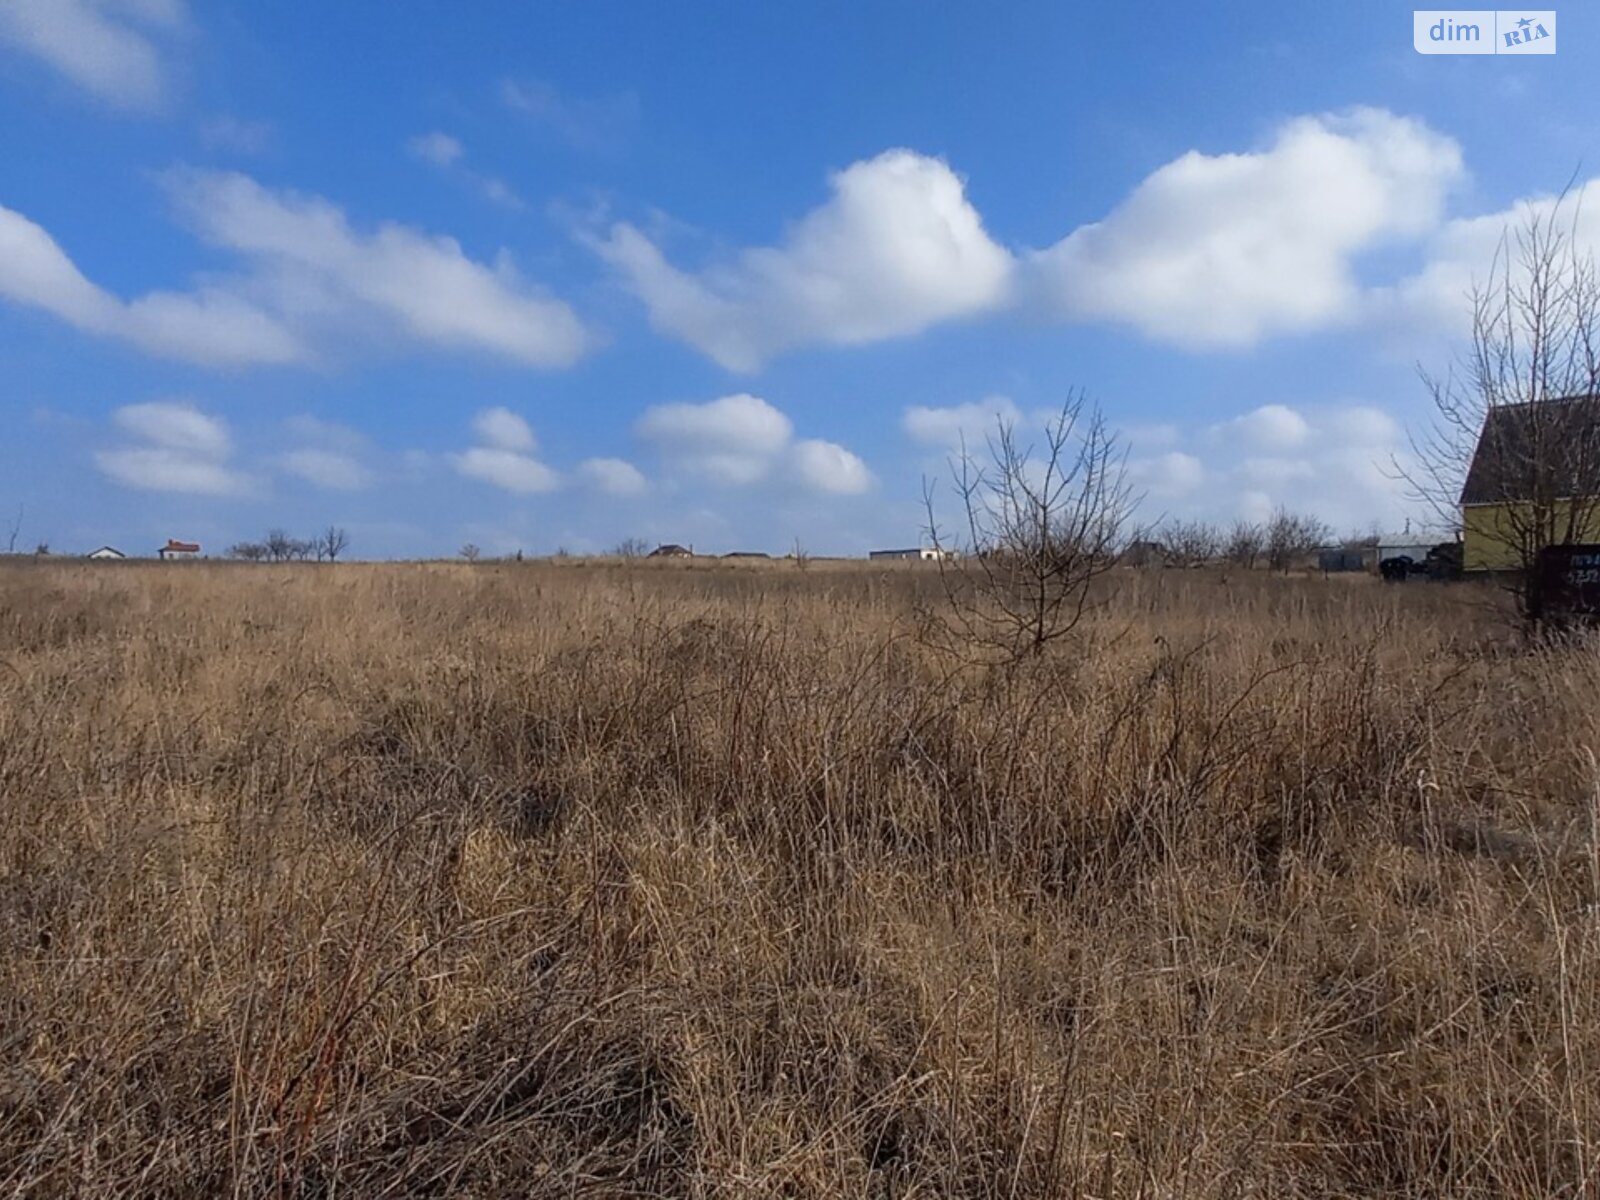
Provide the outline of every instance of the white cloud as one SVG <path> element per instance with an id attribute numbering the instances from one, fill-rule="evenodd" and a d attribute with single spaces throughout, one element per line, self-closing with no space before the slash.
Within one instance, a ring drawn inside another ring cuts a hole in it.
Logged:
<path id="1" fill-rule="evenodd" d="M 758 397 L 739 393 L 702 404 L 676 403 L 650 407 L 635 424 L 635 433 L 675 465 L 691 473 L 702 474 L 721 484 L 749 484 L 765 477 L 777 456 L 785 449 L 792 434 L 792 424 L 782 412 Z"/>
<path id="2" fill-rule="evenodd" d="M 408 150 L 416 157 L 435 166 L 448 166 L 460 160 L 465 152 L 462 143 L 456 138 L 438 131 L 412 137 L 407 144 Z"/>
<path id="3" fill-rule="evenodd" d="M 247 121 L 225 114 L 202 121 L 199 127 L 200 140 L 208 149 L 225 151 L 243 155 L 258 155 L 271 148 L 276 136 L 275 127 L 268 121 Z"/>
<path id="4" fill-rule="evenodd" d="M 510 109 L 547 128 L 573 148 L 592 153 L 608 154 L 619 150 L 633 132 L 639 118 L 639 101 L 632 92 L 589 98 L 564 96 L 548 83 L 532 79 L 516 80 L 502 80 L 499 89 L 501 101 Z"/>
<path id="5" fill-rule="evenodd" d="M 556 472 L 530 455 L 489 447 L 475 447 L 453 457 L 453 463 L 460 474 L 495 485 L 507 491 L 523 494 L 544 493 L 556 490 L 560 485 L 560 479 Z"/>
<path id="6" fill-rule="evenodd" d="M 590 487 L 604 494 L 615 497 L 631 497 L 644 493 L 648 487 L 645 477 L 630 463 L 622 459 L 609 457 L 596 457 L 583 461 L 576 470 Z"/>
<path id="7" fill-rule="evenodd" d="M 1311 426 L 1299 412 L 1282 404 L 1269 404 L 1213 427 L 1213 432 L 1217 437 L 1231 441 L 1242 439 L 1243 443 L 1259 450 L 1276 451 L 1290 449 L 1303 445 L 1312 434 Z"/>
<path id="8" fill-rule="evenodd" d="M 1282 125 L 1270 147 L 1253 153 L 1208 155 L 1192 151 L 1153 172 L 1104 220 L 1081 227 L 1030 261 L 1032 279 L 1046 303 L 1067 319 L 1124 322 L 1153 338 L 1191 347 L 1248 346 L 1271 334 L 1305 331 L 1349 320 L 1358 314 L 1361 296 L 1350 266 L 1353 256 L 1390 238 L 1421 236 L 1436 226 L 1445 192 L 1463 174 L 1459 147 L 1421 122 L 1374 109 L 1359 109 L 1348 113 L 1297 118 Z"/>
<path id="9" fill-rule="evenodd" d="M 167 71 L 158 42 L 182 31 L 187 11 L 183 0 L 7 0 L 0 4 L 0 41 L 41 59 L 78 86 L 115 105 L 138 109 L 152 110 L 160 105 L 168 88 Z"/>
<path id="10" fill-rule="evenodd" d="M 451 456 L 450 460 L 458 473 L 519 494 L 548 493 L 560 487 L 561 479 L 556 472 L 535 457 L 537 443 L 531 428 L 523 418 L 505 408 L 494 408 L 479 412 L 473 419 L 471 427 L 483 444 Z"/>
<path id="11" fill-rule="evenodd" d="M 817 439 L 808 439 L 798 442 L 793 449 L 794 467 L 801 482 L 812 490 L 831 494 L 850 495 L 863 493 L 872 486 L 872 476 L 865 464 L 858 456 L 836 443 Z"/>
<path id="12" fill-rule="evenodd" d="M 156 402 L 126 406 L 118 409 L 112 420 L 125 431 L 148 442 L 178 451 L 210 458 L 226 458 L 231 451 L 231 442 L 225 423 L 186 404 L 167 402 Z"/>
<path id="13" fill-rule="evenodd" d="M 113 420 L 126 433 L 143 443 L 100 451 L 94 456 L 102 472 L 120 484 L 138 489 L 223 496 L 240 494 L 249 490 L 250 480 L 228 466 L 233 447 L 225 422 L 184 403 L 160 402 L 126 406 L 116 411 Z"/>
<path id="14" fill-rule="evenodd" d="M 837 494 L 856 494 L 869 488 L 873 478 L 864 463 L 850 451 L 835 443 L 814 439 L 793 441 L 793 424 L 786 415 L 762 398 L 741 393 L 701 404 L 675 403 L 651 407 L 634 423 L 635 435 L 654 448 L 677 474 L 731 486 L 746 486 L 783 475 L 809 491 Z"/>
<path id="15" fill-rule="evenodd" d="M 283 470 L 325 489 L 340 490 L 360 490 L 371 483 L 371 472 L 353 455 L 335 450 L 307 447 L 291 451 L 283 456 L 280 463 Z"/>
<path id="16" fill-rule="evenodd" d="M 914 442 L 943 449 L 958 449 L 964 442 L 969 449 L 983 446 L 986 439 L 994 434 L 1000 422 L 1015 425 L 1022 421 L 1022 413 L 1009 397 L 992 395 L 979 401 L 944 407 L 910 406 L 902 414 L 902 428 Z"/>
<path id="17" fill-rule="evenodd" d="M 1527 278 L 1517 263 L 1517 236 L 1531 220 L 1554 225 L 1580 255 L 1600 255 L 1600 180 L 1599 176 L 1573 189 L 1577 198 L 1569 196 L 1564 205 L 1559 197 L 1548 194 L 1522 198 L 1496 213 L 1447 221 L 1428 240 L 1423 268 L 1392 286 L 1372 290 L 1370 314 L 1375 324 L 1389 328 L 1400 321 L 1404 326 L 1465 338 L 1471 332 L 1471 292 L 1491 283 L 1491 272 L 1506 270 L 1509 253 L 1513 285 Z"/>
<path id="18" fill-rule="evenodd" d="M 1321 517 L 1342 531 L 1374 524 L 1394 525 L 1415 512 L 1404 483 L 1394 477 L 1393 462 L 1407 459 L 1404 431 L 1393 417 L 1372 405 L 1346 403 L 1320 406 L 1265 405 L 1228 420 L 1177 433 L 1182 447 L 1158 456 L 1132 458 L 1128 464 L 1132 482 L 1170 516 L 1228 521 L 1238 516 L 1257 521 L 1279 506 Z"/>
<path id="19" fill-rule="evenodd" d="M 533 366 L 566 366 L 589 347 L 589 336 L 569 306 L 526 285 L 503 254 L 492 267 L 470 259 L 453 238 L 430 235 L 396 223 L 384 223 L 368 234 L 352 228 L 341 209 L 318 197 L 270 191 L 242 174 L 185 170 L 168 173 L 167 182 L 176 202 L 199 233 L 210 242 L 243 255 L 256 269 L 255 284 L 286 311 L 314 316 L 320 325 L 377 326 L 397 337 L 436 347 L 490 352 Z"/>
<path id="20" fill-rule="evenodd" d="M 458 138 L 436 131 L 411 138 L 407 144 L 408 151 L 416 158 L 467 181 L 490 201 L 508 208 L 521 209 L 526 205 L 513 189 L 502 180 L 476 171 L 464 165 L 466 150 Z"/>
<path id="21" fill-rule="evenodd" d="M 1141 492 L 1152 499 L 1159 500 L 1190 497 L 1200 489 L 1207 480 L 1207 472 L 1201 460 L 1193 455 L 1180 451 L 1171 451 L 1151 458 L 1130 459 L 1127 464 L 1129 481 Z"/>
<path id="22" fill-rule="evenodd" d="M 478 412 L 470 425 L 480 439 L 492 448 L 520 452 L 532 452 L 536 447 L 536 442 L 532 429 L 524 418 L 503 407 L 496 407 Z"/>
<path id="23" fill-rule="evenodd" d="M 126 341 L 149 353 L 212 366 L 286 363 L 303 359 L 306 350 L 282 322 L 240 296 L 216 287 L 203 287 L 187 293 L 152 292 L 126 303 L 88 280 L 44 229 L 15 211 L 0 207 L 0 297 L 46 311 L 83 331 Z"/>
<path id="24" fill-rule="evenodd" d="M 593 246 L 646 304 L 653 326 L 693 345 L 730 370 L 750 371 L 775 354 L 809 344 L 857 345 L 915 333 L 940 322 L 991 310 L 1005 302 L 1012 270 L 1011 255 L 987 236 L 978 213 L 966 199 L 963 182 L 943 161 L 901 149 L 858 162 L 831 177 L 832 197 L 791 227 L 780 246 L 744 249 L 732 260 L 693 274 L 674 267 L 644 232 L 621 222 Z"/>

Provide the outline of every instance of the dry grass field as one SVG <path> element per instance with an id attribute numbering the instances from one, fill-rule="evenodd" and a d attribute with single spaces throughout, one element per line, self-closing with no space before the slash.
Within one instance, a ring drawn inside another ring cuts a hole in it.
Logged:
<path id="1" fill-rule="evenodd" d="M 1599 648 L 1520 646 L 1473 587 L 1179 571 L 1119 574 L 1080 636 L 1018 666 L 974 665 L 918 637 L 937 576 L 925 570 L 774 563 L 752 568 L 574 562 L 464 565 L 16 565 L 0 570 L 0 1186 L 4 1196 L 1367 1197 L 1592 1197 L 1600 1194 Z"/>

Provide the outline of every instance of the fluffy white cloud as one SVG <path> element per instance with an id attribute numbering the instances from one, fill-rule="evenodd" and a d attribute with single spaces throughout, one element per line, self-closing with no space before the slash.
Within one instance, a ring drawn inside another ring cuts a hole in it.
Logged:
<path id="1" fill-rule="evenodd" d="M 921 444 L 942 449 L 957 449 L 964 443 L 970 448 L 981 447 L 995 431 L 999 422 L 1016 425 L 1022 421 L 1022 413 L 1009 397 L 994 394 L 979 401 L 944 407 L 910 406 L 902 414 L 902 429 L 912 440 Z"/>
<path id="2" fill-rule="evenodd" d="M 411 138 L 407 144 L 408 150 L 416 157 L 437 166 L 448 166 L 460 160 L 464 154 L 464 148 L 459 140 L 442 132 L 435 131 Z"/>
<path id="3" fill-rule="evenodd" d="M 249 489 L 249 479 L 231 468 L 232 443 L 225 423 L 184 403 L 162 402 L 127 406 L 116 411 L 113 422 L 142 444 L 127 445 L 97 452 L 95 459 L 102 472 L 120 484 L 140 489 L 224 496 L 241 494 Z"/>
<path id="4" fill-rule="evenodd" d="M 589 336 L 569 306 L 528 286 L 504 256 L 491 267 L 470 259 L 453 238 L 432 236 L 396 223 L 384 223 L 371 233 L 354 230 L 340 209 L 322 198 L 269 190 L 242 174 L 187 170 L 169 173 L 166 179 L 176 203 L 203 238 L 249 259 L 256 269 L 255 284 L 287 312 L 313 316 L 319 325 L 376 326 L 396 337 L 437 347 L 486 351 L 534 366 L 568 366 L 588 348 Z"/>
<path id="5" fill-rule="evenodd" d="M 1130 458 L 1127 463 L 1129 480 L 1137 490 L 1152 500 L 1166 500 L 1192 497 L 1207 481 L 1207 472 L 1201 460 L 1195 456 L 1181 451 L 1171 451 L 1151 458 Z"/>
<path id="6" fill-rule="evenodd" d="M 1309 330 L 1353 318 L 1362 298 L 1350 268 L 1352 257 L 1388 238 L 1424 235 L 1437 224 L 1444 194 L 1463 172 L 1458 145 L 1417 121 L 1370 108 L 1347 113 L 1296 118 L 1280 128 L 1270 147 L 1254 153 L 1207 155 L 1192 151 L 1151 173 L 1105 220 L 1081 227 L 1030 261 L 1031 280 L 1058 314 L 1071 320 L 1104 320 L 1129 324 L 1150 337 L 1192 347 L 1250 345 L 1270 334 Z"/>
<path id="7" fill-rule="evenodd" d="M 560 487 L 561 479 L 558 473 L 535 457 L 536 442 L 532 429 L 524 419 L 506 408 L 494 408 L 477 413 L 472 422 L 472 428 L 483 444 L 451 456 L 450 460 L 458 473 L 519 494 L 548 493 Z"/>
<path id="8" fill-rule="evenodd" d="M 231 441 L 225 423 L 186 404 L 167 402 L 156 402 L 126 406 L 116 411 L 112 420 L 123 430 L 148 442 L 178 451 L 210 458 L 226 458 L 231 451 Z"/>
<path id="9" fill-rule="evenodd" d="M 623 459 L 608 457 L 596 457 L 583 461 L 577 469 L 579 475 L 592 488 L 606 495 L 617 497 L 631 497 L 644 493 L 648 487 L 645 477 L 631 464 Z"/>
<path id="10" fill-rule="evenodd" d="M 783 413 L 760 398 L 749 394 L 736 394 L 702 404 L 674 403 L 649 408 L 635 424 L 635 434 L 678 468 L 726 484 L 749 484 L 765 477 L 777 456 L 789 445 L 793 425 Z"/>
<path id="11" fill-rule="evenodd" d="M 0 295 L 14 303 L 39 308 L 86 332 L 124 340 L 149 353 L 213 366 L 293 362 L 306 356 L 304 347 L 283 323 L 243 297 L 216 287 L 203 287 L 187 293 L 153 292 L 126 303 L 88 280 L 44 229 L 15 211 L 0 207 Z"/>
<path id="12" fill-rule="evenodd" d="M 282 469 L 319 487 L 334 490 L 360 490 L 371 483 L 371 472 L 353 455 L 339 451 L 312 447 L 306 447 L 287 452 L 281 460 Z"/>
<path id="13" fill-rule="evenodd" d="M 453 457 L 454 465 L 460 474 L 484 481 L 511 492 L 525 494 L 551 492 L 560 486 L 560 478 L 553 470 L 530 455 L 489 447 L 475 447 Z"/>
<path id="14" fill-rule="evenodd" d="M 1395 477 L 1394 462 L 1408 459 L 1405 435 L 1396 419 L 1371 405 L 1351 404 L 1305 407 L 1273 404 L 1200 428 L 1177 432 L 1182 447 L 1157 456 L 1132 458 L 1129 463 L 1131 481 L 1154 502 L 1155 513 L 1227 521 L 1237 517 L 1260 520 L 1278 506 L 1322 517 L 1342 532 L 1374 524 L 1396 525 L 1408 515 L 1416 516 L 1405 483 Z"/>
<path id="15" fill-rule="evenodd" d="M 987 236 L 978 213 L 966 199 L 963 181 L 943 162 L 902 148 L 854 164 L 831 177 L 832 197 L 793 226 L 779 246 L 744 249 L 730 260 L 694 274 L 673 266 L 645 233 L 623 222 L 593 244 L 647 306 L 653 326 L 691 344 L 731 370 L 749 371 L 779 352 L 809 344 L 855 345 L 915 333 L 937 323 L 993 309 L 1006 301 L 1012 269 L 1011 255 Z"/>
<path id="16" fill-rule="evenodd" d="M 536 441 L 532 429 L 523 417 L 503 407 L 496 407 L 477 413 L 471 424 L 473 430 L 483 442 L 494 448 L 518 452 L 531 452 L 536 449 Z"/>
<path id="17" fill-rule="evenodd" d="M 417 159 L 454 174 L 458 178 L 466 180 L 486 198 L 505 207 L 519 209 L 526 206 L 514 190 L 502 180 L 476 171 L 465 165 L 466 149 L 458 139 L 442 132 L 435 131 L 411 138 L 407 143 L 408 151 Z"/>
<path id="18" fill-rule="evenodd" d="M 848 449 L 831 442 L 814 439 L 793 441 L 793 423 L 777 408 L 753 394 L 735 394 L 702 404 L 674 403 L 649 408 L 634 425 L 635 435 L 654 448 L 674 471 L 686 476 L 732 486 L 750 485 L 783 475 L 809 491 L 836 494 L 856 494 L 869 488 L 873 479 L 865 464 Z"/>
<path id="19" fill-rule="evenodd" d="M 1408 329 L 1420 328 L 1464 339 L 1470 334 L 1472 315 L 1471 296 L 1474 290 L 1491 284 L 1491 272 L 1504 272 L 1509 265 L 1513 285 L 1527 280 L 1517 258 L 1517 236 L 1532 220 L 1554 225 L 1580 255 L 1600 257 L 1600 206 L 1593 201 L 1600 196 L 1599 176 L 1577 187 L 1564 205 L 1560 197 L 1548 194 L 1519 199 L 1503 210 L 1480 216 L 1450 220 L 1439 227 L 1427 243 L 1423 268 L 1391 287 L 1374 289 L 1371 299 L 1371 315 L 1375 323 L 1390 327 L 1398 322 Z"/>
<path id="20" fill-rule="evenodd" d="M 182 0 L 5 0 L 0 5 L 0 42 L 38 57 L 74 83 L 113 104 L 150 110 L 160 104 L 168 84 L 159 41 L 182 31 L 186 7 Z"/>
<path id="21" fill-rule="evenodd" d="M 1213 427 L 1214 436 L 1231 442 L 1241 440 L 1246 446 L 1265 451 L 1278 451 L 1292 449 L 1303 445 L 1312 434 L 1310 423 L 1297 411 L 1280 403 L 1263 406 Z"/>
<path id="22" fill-rule="evenodd" d="M 819 492 L 844 495 L 860 494 L 870 489 L 873 479 L 865 463 L 856 455 L 837 443 L 816 439 L 808 439 L 798 442 L 793 449 L 793 464 L 799 479 L 806 487 Z"/>

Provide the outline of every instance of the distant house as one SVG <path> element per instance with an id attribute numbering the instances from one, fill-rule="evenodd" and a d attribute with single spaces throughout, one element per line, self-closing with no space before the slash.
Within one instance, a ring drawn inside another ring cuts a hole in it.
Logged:
<path id="1" fill-rule="evenodd" d="M 125 554 L 119 550 L 108 545 L 104 545 L 89 553 L 84 557 L 94 560 L 121 560 L 126 558 Z"/>
<path id="2" fill-rule="evenodd" d="M 693 557 L 693 551 L 681 545 L 668 543 L 660 545 L 647 556 L 653 558 L 682 558 Z"/>
<path id="3" fill-rule="evenodd" d="M 1139 567 L 1161 567 L 1166 565 L 1167 551 L 1163 543 L 1151 540 L 1137 540 L 1130 543 L 1122 555 L 1122 561 L 1125 565 Z"/>
<path id="4" fill-rule="evenodd" d="M 1600 394 L 1497 405 L 1487 413 L 1460 496 L 1463 532 L 1463 567 L 1467 572 L 1516 570 L 1531 562 L 1544 545 L 1600 542 Z"/>
<path id="5" fill-rule="evenodd" d="M 198 543 L 180 541 L 169 538 L 164 546 L 158 550 L 158 556 L 163 560 L 194 559 L 200 555 L 201 548 Z"/>
<path id="6" fill-rule="evenodd" d="M 932 547 L 879 550 L 869 551 L 869 560 L 906 560 L 935 561 L 957 557 L 955 551 Z"/>

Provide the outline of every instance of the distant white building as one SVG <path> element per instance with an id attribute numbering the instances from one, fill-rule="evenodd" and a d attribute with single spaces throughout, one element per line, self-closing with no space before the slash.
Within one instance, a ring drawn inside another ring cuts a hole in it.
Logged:
<path id="1" fill-rule="evenodd" d="M 163 560 L 191 559 L 199 557 L 201 549 L 200 544 L 175 540 L 169 538 L 166 544 L 158 550 L 158 556 Z"/>
<path id="2" fill-rule="evenodd" d="M 869 551 L 869 558 L 873 560 L 908 560 L 935 561 L 952 559 L 957 556 L 955 551 L 946 549 L 930 547 L 898 549 Z"/>
<path id="3" fill-rule="evenodd" d="M 87 554 L 85 558 L 96 560 L 121 560 L 127 558 L 124 553 L 113 547 L 105 545 Z"/>
<path id="4" fill-rule="evenodd" d="M 1450 535 L 1424 532 L 1406 532 L 1380 535 L 1376 551 L 1376 559 L 1380 563 L 1388 559 L 1405 556 L 1419 563 L 1425 561 L 1430 550 L 1440 543 L 1454 540 Z"/>

